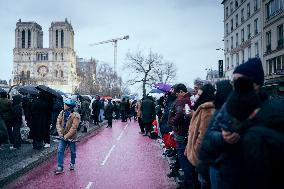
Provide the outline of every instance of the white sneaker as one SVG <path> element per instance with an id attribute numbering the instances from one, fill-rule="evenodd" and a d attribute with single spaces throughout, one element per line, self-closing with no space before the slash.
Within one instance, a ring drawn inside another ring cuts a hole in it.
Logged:
<path id="1" fill-rule="evenodd" d="M 50 144 L 46 143 L 44 146 L 44 148 L 50 148 Z"/>

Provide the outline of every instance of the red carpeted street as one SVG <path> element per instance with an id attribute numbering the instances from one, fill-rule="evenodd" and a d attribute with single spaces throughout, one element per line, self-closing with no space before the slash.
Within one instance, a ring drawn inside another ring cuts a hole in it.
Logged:
<path id="1" fill-rule="evenodd" d="M 62 188 L 74 189 L 81 188 L 92 189 L 110 189 L 115 188 L 134 189 L 170 189 L 176 187 L 175 182 L 169 179 L 166 175 L 169 171 L 168 164 L 166 160 L 162 157 L 162 151 L 158 142 L 147 137 L 139 134 L 139 127 L 137 122 L 129 122 L 113 121 L 113 128 L 102 128 L 97 132 L 81 140 L 77 145 L 77 151 L 76 166 L 74 171 L 69 170 L 70 153 L 68 149 L 65 153 L 64 173 L 59 175 L 54 174 L 57 164 L 56 155 L 47 161 L 11 183 L 4 189 L 19 189 L 17 188 L 30 189 L 36 188 L 38 189 L 57 188 L 64 189 Z"/>

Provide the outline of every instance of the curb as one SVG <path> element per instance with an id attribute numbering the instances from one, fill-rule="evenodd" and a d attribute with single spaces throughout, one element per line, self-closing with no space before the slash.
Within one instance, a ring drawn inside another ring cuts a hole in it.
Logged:
<path id="1" fill-rule="evenodd" d="M 44 150 L 43 150 L 38 154 L 34 156 L 34 155 L 17 163 L 5 170 L 5 172 L 0 174 L 0 188 L 2 188 L 10 183 L 14 180 L 23 175 L 29 171 L 42 163 L 46 160 L 55 155 L 57 150 L 57 146 L 53 146 L 49 148 Z M 101 125 L 93 127 L 89 127 L 91 128 L 87 133 L 83 133 L 79 132 L 77 138 L 80 139 L 84 138 L 90 135 L 94 132 L 98 130 L 107 124 L 106 120 Z"/>

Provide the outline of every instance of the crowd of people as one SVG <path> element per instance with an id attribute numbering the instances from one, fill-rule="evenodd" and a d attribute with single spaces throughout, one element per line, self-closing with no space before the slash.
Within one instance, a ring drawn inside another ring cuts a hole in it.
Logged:
<path id="1" fill-rule="evenodd" d="M 174 159 L 170 166 L 169 177 L 177 177 L 179 182 L 178 188 L 222 189 L 271 188 L 284 188 L 284 183 L 280 173 L 284 168 L 283 160 L 284 156 L 284 106 L 283 101 L 269 97 L 262 89 L 264 82 L 264 75 L 261 60 L 257 58 L 252 58 L 237 67 L 233 73 L 233 80 L 222 80 L 213 85 L 209 83 L 196 83 L 193 91 L 189 92 L 184 84 L 180 83 L 175 85 L 158 100 L 148 95 L 137 101 L 124 98 L 120 101 L 106 100 L 97 95 L 92 99 L 81 96 L 69 97 L 70 101 L 54 98 L 41 91 L 38 95 L 14 95 L 11 101 L 6 93 L 1 93 L 0 104 L 0 144 L 11 142 L 11 149 L 21 148 L 21 137 L 20 130 L 24 121 L 30 129 L 28 138 L 33 140 L 33 149 L 39 149 L 50 147 L 50 135 L 59 135 L 59 137 L 67 137 L 58 146 L 58 166 L 56 174 L 63 173 L 62 156 L 62 151 L 67 145 L 66 141 L 74 137 L 78 130 L 87 131 L 90 122 L 98 126 L 105 118 L 108 122 L 107 127 L 112 128 L 113 119 L 125 122 L 133 120 L 138 122 L 140 129 L 139 134 L 153 138 L 162 137 L 165 149 L 164 155 Z M 75 147 L 70 145 L 71 153 L 70 170 L 74 169 L 75 159 Z M 74 126 L 67 121 L 73 116 Z"/>
<path id="2" fill-rule="evenodd" d="M 262 86 L 264 83 L 264 75 L 261 60 L 257 58 L 253 58 L 240 65 L 233 71 L 233 80 L 224 80 L 217 82 L 214 86 L 210 83 L 196 84 L 192 93 L 189 92 L 184 84 L 177 84 L 172 87 L 172 91 L 166 93 L 158 102 L 158 106 L 160 110 L 156 111 L 159 122 L 159 128 L 160 134 L 163 140 L 165 150 L 164 155 L 174 159 L 170 166 L 171 171 L 168 176 L 178 178 L 179 188 L 224 189 L 237 189 L 256 188 L 260 189 L 277 188 L 284 188 L 284 182 L 280 174 L 284 167 L 284 106 L 283 99 L 274 99 L 270 97 L 263 91 Z"/>

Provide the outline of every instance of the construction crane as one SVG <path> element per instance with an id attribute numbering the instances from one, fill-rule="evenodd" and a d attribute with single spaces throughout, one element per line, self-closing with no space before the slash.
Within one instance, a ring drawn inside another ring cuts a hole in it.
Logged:
<path id="1" fill-rule="evenodd" d="M 114 73 L 116 73 L 117 57 L 117 44 L 118 40 L 127 40 L 129 39 L 129 35 L 127 35 L 121 38 L 117 38 L 108 40 L 95 43 L 89 45 L 89 46 L 93 46 L 107 43 L 113 43 L 114 45 Z"/>

